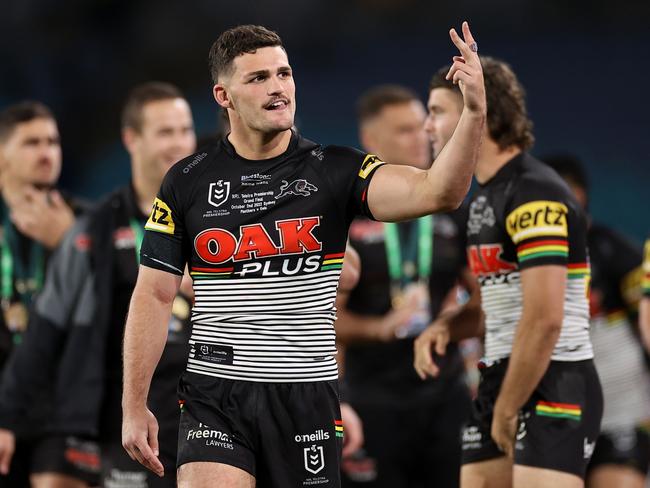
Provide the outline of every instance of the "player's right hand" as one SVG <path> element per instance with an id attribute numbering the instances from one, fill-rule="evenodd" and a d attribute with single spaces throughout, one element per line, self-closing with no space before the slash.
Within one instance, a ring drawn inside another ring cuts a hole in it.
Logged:
<path id="1" fill-rule="evenodd" d="M 11 462 L 15 449 L 15 436 L 12 431 L 5 429 L 0 429 L 0 474 L 5 475 L 9 473 Z"/>
<path id="2" fill-rule="evenodd" d="M 464 100 L 464 104 L 467 109 L 472 112 L 484 115 L 487 113 L 487 106 L 483 73 L 480 59 L 477 51 L 472 50 L 471 45 L 477 46 L 476 42 L 470 30 L 468 23 L 465 21 L 462 25 L 463 39 L 459 36 L 455 29 L 450 29 L 450 36 L 452 41 L 459 51 L 461 56 L 454 56 L 452 64 L 446 78 L 459 86 Z"/>
<path id="3" fill-rule="evenodd" d="M 162 464 L 158 458 L 159 453 L 158 438 L 158 423 L 155 417 L 151 411 L 145 407 L 129 409 L 124 408 L 122 430 L 122 444 L 132 460 L 135 460 L 162 478 L 164 474 L 164 469 Z"/>
<path id="4" fill-rule="evenodd" d="M 444 356 L 446 352 L 446 348 L 450 340 L 450 336 L 448 324 L 443 321 L 436 321 L 424 330 L 414 342 L 414 367 L 419 377 L 424 381 L 428 376 L 437 377 L 440 372 L 440 370 L 433 360 L 432 351 L 435 350 L 436 354 L 440 356 Z"/>

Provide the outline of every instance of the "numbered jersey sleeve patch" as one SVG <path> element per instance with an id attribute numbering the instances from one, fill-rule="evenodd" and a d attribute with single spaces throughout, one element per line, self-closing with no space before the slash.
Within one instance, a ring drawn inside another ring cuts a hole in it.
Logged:
<path id="1" fill-rule="evenodd" d="M 168 205 L 158 198 L 156 198 L 149 218 L 144 229 L 173 235 L 175 231 L 175 224 L 172 218 L 172 213 Z"/>

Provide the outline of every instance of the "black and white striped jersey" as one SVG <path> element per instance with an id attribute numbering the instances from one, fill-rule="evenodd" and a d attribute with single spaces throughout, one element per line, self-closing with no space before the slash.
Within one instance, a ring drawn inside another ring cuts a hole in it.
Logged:
<path id="1" fill-rule="evenodd" d="M 367 188 L 376 168 L 383 164 L 376 157 L 348 148 L 332 146 L 323 147 L 294 134 L 286 152 L 275 158 L 256 162 L 239 157 L 227 139 L 176 164 L 165 178 L 149 219 L 141 257 L 141 264 L 180 275 L 187 264 L 194 283 L 195 301 L 192 313 L 192 332 L 187 371 L 230 379 L 264 382 L 287 382 L 331 380 L 337 377 L 334 324 L 335 316 L 334 302 L 344 255 L 349 224 L 357 214 L 371 216 L 366 201 Z"/>
<path id="2" fill-rule="evenodd" d="M 485 353 L 487 363 L 510 356 L 517 326 L 522 314 L 523 300 L 519 274 L 523 269 L 544 265 L 560 265 L 567 267 L 563 322 L 561 332 L 551 359 L 562 361 L 578 361 L 593 358 L 593 352 L 589 337 L 589 324 L 588 291 L 590 271 L 587 252 L 586 231 L 586 216 L 566 185 L 555 171 L 526 153 L 522 153 L 507 163 L 487 182 L 479 187 L 471 201 L 467 227 L 468 259 L 470 267 L 480 282 L 482 308 L 485 314 Z"/>

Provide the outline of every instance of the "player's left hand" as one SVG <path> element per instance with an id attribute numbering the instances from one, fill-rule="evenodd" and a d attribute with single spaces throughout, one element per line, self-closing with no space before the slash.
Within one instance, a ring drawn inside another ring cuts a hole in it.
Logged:
<path id="1" fill-rule="evenodd" d="M 514 450 L 515 438 L 517 429 L 518 417 L 517 413 L 508 413 L 505 409 L 501 407 L 498 400 L 494 409 L 491 430 L 491 434 L 492 438 L 500 450 L 507 456 L 512 459 L 514 455 Z"/>
<path id="2" fill-rule="evenodd" d="M 487 114 L 487 106 L 482 68 L 480 59 L 478 55 L 478 46 L 470 30 L 468 23 L 465 21 L 462 25 L 463 39 L 459 36 L 455 29 L 450 29 L 450 36 L 452 41 L 459 51 L 461 56 L 454 56 L 452 64 L 449 71 L 446 76 L 446 80 L 452 80 L 454 84 L 458 84 L 463 96 L 464 105 L 469 111 L 483 115 Z"/>

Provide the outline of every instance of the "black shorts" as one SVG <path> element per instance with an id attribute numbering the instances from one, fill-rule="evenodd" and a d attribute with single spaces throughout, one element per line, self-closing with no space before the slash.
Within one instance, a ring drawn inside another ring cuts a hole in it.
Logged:
<path id="1" fill-rule="evenodd" d="M 650 459 L 650 436 L 646 430 L 638 427 L 631 427 L 627 429 L 620 429 L 602 432 L 597 440 L 596 447 L 588 468 L 590 471 L 597 467 L 604 465 L 617 465 L 630 467 L 638 471 L 644 476 L 648 474 Z"/>
<path id="2" fill-rule="evenodd" d="M 49 435 L 30 440 L 18 440 L 8 476 L 0 476 L 0 486 L 10 486 L 14 487 L 29 486 L 28 478 L 30 474 L 51 473 L 65 475 L 85 482 L 91 485 L 96 485 L 99 479 L 100 467 L 100 461 L 99 448 L 96 442 L 81 437 L 60 435 Z"/>
<path id="3" fill-rule="evenodd" d="M 179 386 L 179 394 L 182 404 L 178 449 L 178 466 L 192 462 L 214 462 L 234 466 L 246 471 L 256 478 L 258 487 L 275 488 L 310 486 L 327 488 L 340 486 L 340 460 L 343 436 L 337 381 L 298 383 L 263 383 L 235 381 L 190 373 L 184 373 Z"/>
<path id="4" fill-rule="evenodd" d="M 603 398 L 599 380 L 592 360 L 574 362 L 552 361 L 539 384 L 519 413 L 519 424 L 516 436 L 514 459 L 514 464 L 530 466 L 571 473 L 583 478 L 598 437 L 603 408 Z M 491 437 L 491 427 L 493 408 L 509 361 L 503 360 L 481 370 L 481 378 L 478 395 L 473 404 L 471 419 L 462 431 L 463 464 L 483 461 L 503 456 Z"/>

